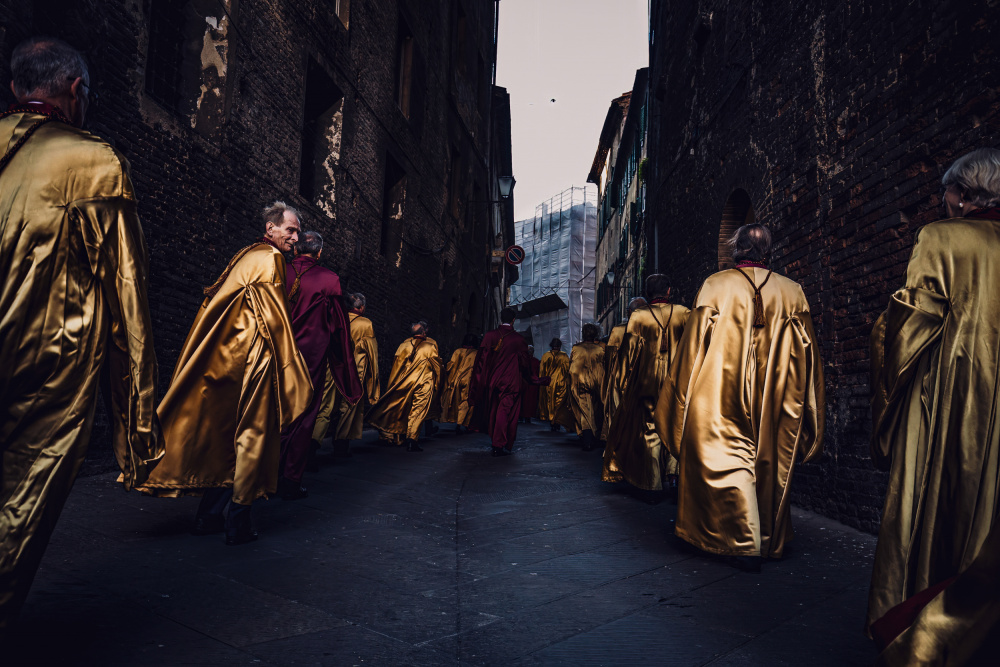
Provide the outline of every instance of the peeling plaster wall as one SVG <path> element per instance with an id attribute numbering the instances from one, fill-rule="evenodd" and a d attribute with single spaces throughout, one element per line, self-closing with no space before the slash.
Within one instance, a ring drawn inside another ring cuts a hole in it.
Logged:
<path id="1" fill-rule="evenodd" d="M 757 220 L 770 225 L 776 236 L 776 268 L 802 284 L 812 307 L 822 348 L 827 390 L 825 453 L 820 462 L 798 467 L 793 486 L 794 501 L 868 531 L 878 529 L 886 477 L 874 469 L 867 452 L 870 429 L 868 339 L 873 322 L 902 280 L 916 229 L 940 216 L 939 180 L 952 160 L 976 146 L 997 145 L 1000 128 L 1000 83 L 997 79 L 998 46 L 992 29 L 1000 18 L 1000 4 L 993 0 L 931 2 L 894 0 L 775 2 L 762 3 L 685 0 L 653 3 L 650 74 L 649 219 L 660 234 L 660 266 L 677 281 L 688 303 L 705 277 L 715 270 L 722 210 L 729 195 L 739 187 L 749 193 Z"/>
<path id="2" fill-rule="evenodd" d="M 180 349 L 202 298 L 202 288 L 215 280 L 234 253 L 261 235 L 260 209 L 279 198 L 303 210 L 303 227 L 322 232 L 326 245 L 322 263 L 339 273 L 344 290 L 364 292 L 383 358 L 380 368 L 388 375 L 392 355 L 413 320 L 427 319 L 444 355 L 460 344 L 467 329 L 480 330 L 488 284 L 489 220 L 486 210 L 468 203 L 475 185 L 489 193 L 487 104 L 474 104 L 464 91 L 491 85 L 493 1 L 459 0 L 469 21 L 468 59 L 482 58 L 481 81 L 454 76 L 451 45 L 455 3 L 450 0 L 373 0 L 351 3 L 349 31 L 333 12 L 334 3 L 299 0 L 185 0 L 188 65 L 183 83 L 185 106 L 178 111 L 166 109 L 145 92 L 151 0 L 0 0 L 0 79 L 9 80 L 9 51 L 30 34 L 54 34 L 83 50 L 91 65 L 93 82 L 101 98 L 88 119 L 89 129 L 113 142 L 129 161 L 150 254 L 150 296 L 162 397 Z M 331 116 L 323 134 L 327 153 L 320 164 L 325 183 L 312 202 L 299 195 L 306 76 L 309 61 L 317 61 L 343 95 L 343 105 Z M 396 34 L 398 16 L 406 17 L 423 72 L 419 127 L 402 116 L 395 101 Z M 402 241 L 391 253 L 380 254 L 386 160 L 390 153 L 407 174 L 405 199 L 395 213 Z M 447 206 L 447 146 L 459 146 L 465 154 L 462 202 L 454 216 Z M 106 420 L 99 414 L 92 453 L 111 459 Z M 5 87 L 0 87 L 0 105 L 11 101 Z"/>

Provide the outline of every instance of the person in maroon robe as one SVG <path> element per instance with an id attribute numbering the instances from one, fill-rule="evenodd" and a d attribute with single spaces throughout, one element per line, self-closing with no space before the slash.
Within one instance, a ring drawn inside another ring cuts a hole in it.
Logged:
<path id="1" fill-rule="evenodd" d="M 318 265 L 324 244 L 321 235 L 313 230 L 301 234 L 295 246 L 296 258 L 287 266 L 286 285 L 290 307 L 290 315 L 297 345 L 308 367 L 315 392 L 309 409 L 289 426 L 282 435 L 281 452 L 281 475 L 277 490 L 283 499 L 290 500 L 307 497 L 307 492 L 301 482 L 309 457 L 312 433 L 322 400 L 322 394 L 328 366 L 340 393 L 353 405 L 360 400 L 363 390 L 357 373 L 345 310 L 341 301 L 340 279 L 335 272 Z"/>
<path id="2" fill-rule="evenodd" d="M 537 384 L 528 384 L 523 389 L 521 401 L 521 407 L 520 416 L 524 423 L 530 424 L 532 418 L 537 416 L 537 411 L 539 400 L 539 389 Z M 538 377 L 540 373 L 540 360 L 534 356 L 534 348 L 532 344 L 528 346 L 529 353 L 530 373 L 532 377 Z"/>
<path id="3" fill-rule="evenodd" d="M 521 405 L 523 388 L 531 384 L 545 384 L 544 380 L 531 375 L 530 355 L 526 340 L 512 328 L 517 312 L 509 307 L 503 309 L 500 314 L 501 326 L 485 334 L 476 357 L 469 392 L 469 402 L 475 407 L 474 421 L 478 423 L 480 431 L 491 435 L 492 456 L 505 456 L 512 453 Z"/>

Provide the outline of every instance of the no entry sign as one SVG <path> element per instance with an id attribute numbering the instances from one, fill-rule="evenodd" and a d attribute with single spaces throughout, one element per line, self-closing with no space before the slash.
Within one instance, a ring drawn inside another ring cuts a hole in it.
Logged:
<path id="1" fill-rule="evenodd" d="M 525 258 L 525 251 L 520 245 L 512 245 L 505 252 L 505 257 L 507 262 L 512 265 L 519 265 Z"/>

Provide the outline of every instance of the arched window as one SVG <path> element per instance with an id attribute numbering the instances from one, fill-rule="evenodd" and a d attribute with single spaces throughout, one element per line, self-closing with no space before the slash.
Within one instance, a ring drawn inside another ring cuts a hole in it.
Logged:
<path id="1" fill-rule="evenodd" d="M 718 270 L 731 269 L 733 265 L 728 241 L 736 230 L 743 225 L 750 224 L 755 221 L 755 215 L 748 192 L 737 188 L 729 197 L 725 204 L 720 224 L 718 246 Z"/>

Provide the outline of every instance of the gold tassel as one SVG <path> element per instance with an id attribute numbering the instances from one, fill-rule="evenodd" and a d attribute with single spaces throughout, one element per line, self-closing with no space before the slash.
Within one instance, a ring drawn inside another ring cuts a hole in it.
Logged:
<path id="1" fill-rule="evenodd" d="M 759 287 L 754 283 L 752 278 L 739 267 L 735 269 L 740 272 L 748 281 L 754 291 L 754 313 L 753 328 L 762 328 L 767 326 L 761 294 L 761 290 L 770 278 L 772 273 L 771 269 Z"/>
<path id="2" fill-rule="evenodd" d="M 755 289 L 754 298 L 754 319 L 753 326 L 756 328 L 762 328 L 766 326 L 766 319 L 765 317 L 761 294 L 759 289 Z"/>

